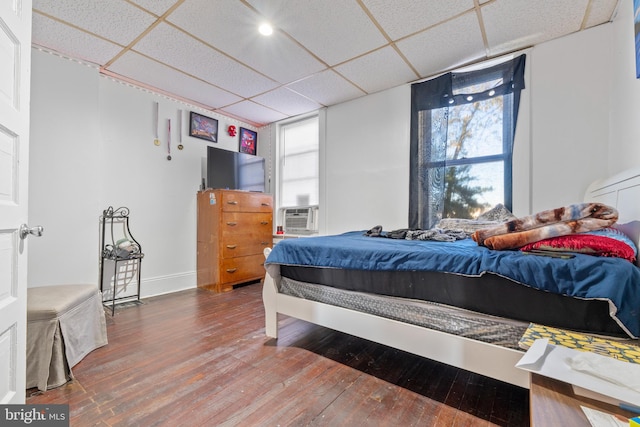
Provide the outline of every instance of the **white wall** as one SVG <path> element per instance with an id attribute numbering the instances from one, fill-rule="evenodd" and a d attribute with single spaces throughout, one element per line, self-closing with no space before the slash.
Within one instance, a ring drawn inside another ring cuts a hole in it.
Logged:
<path id="1" fill-rule="evenodd" d="M 149 296 L 196 286 L 196 196 L 201 180 L 201 163 L 206 154 L 207 141 L 186 136 L 190 110 L 219 119 L 219 142 L 211 146 L 238 151 L 238 139 L 227 136 L 226 129 L 229 124 L 252 128 L 244 123 L 195 108 L 179 102 L 100 76 L 97 69 L 34 49 L 32 55 L 31 145 L 30 164 L 29 223 L 44 225 L 45 235 L 30 242 L 28 280 L 29 287 L 69 283 L 98 283 L 99 237 L 99 215 L 108 207 L 127 206 L 131 212 L 130 224 L 133 235 L 141 243 L 145 257 L 142 263 L 142 296 Z M 154 102 L 159 102 L 160 146 L 154 145 Z M 168 119 L 171 123 L 171 161 L 167 160 Z M 178 120 L 182 113 L 182 150 L 177 149 L 179 135 Z M 258 155 L 261 150 L 259 138 Z"/>
<path id="2" fill-rule="evenodd" d="M 610 92 L 612 67 L 611 58 L 611 24 L 606 24 L 534 47 L 530 68 L 532 79 L 531 137 L 532 185 L 532 213 L 582 201 L 587 185 L 605 174 L 608 151 L 607 143 L 609 130 Z"/>
<path id="3" fill-rule="evenodd" d="M 518 216 L 582 201 L 589 182 L 607 175 L 607 163 L 610 152 L 608 145 L 609 129 L 610 94 L 613 67 L 611 51 L 613 24 L 608 24 L 549 42 L 527 50 L 526 87 L 522 95 L 514 148 L 513 212 Z M 322 169 L 327 195 L 326 213 L 329 233 L 369 228 L 378 223 L 388 230 L 407 227 L 409 172 L 410 85 L 406 85 L 327 108 L 326 168 Z M 624 159 L 626 154 L 617 154 Z"/>
<path id="4" fill-rule="evenodd" d="M 30 167 L 29 192 L 29 225 L 44 225 L 44 235 L 29 242 L 28 286 L 37 286 L 53 284 L 97 283 L 98 243 L 98 218 L 103 207 L 99 195 L 102 184 L 100 177 L 102 165 L 98 149 L 100 145 L 98 138 L 100 128 L 98 98 L 97 73 L 94 69 L 32 50 Z"/>
<path id="5" fill-rule="evenodd" d="M 633 1 L 621 1 L 619 5 L 618 15 L 613 24 L 612 39 L 610 48 L 613 66 L 611 97 L 609 147 L 608 173 L 613 174 L 640 165 L 640 80 L 636 77 L 633 11 Z"/>
<path id="6" fill-rule="evenodd" d="M 410 89 L 408 85 L 381 92 L 346 103 L 328 108 L 326 118 L 326 136 L 324 158 L 325 203 L 322 211 L 327 213 L 326 223 L 326 233 L 336 233 L 352 230 L 366 230 L 380 224 L 387 230 L 406 228 L 408 220 L 409 165 Z"/>
<path id="7" fill-rule="evenodd" d="M 326 113 L 325 137 L 321 144 L 321 233 L 331 234 L 354 230 L 366 230 L 381 224 L 385 230 L 408 228 L 410 102 L 410 85 L 404 85 L 327 108 Z M 528 213 L 530 204 L 529 189 L 530 169 L 529 120 L 521 120 L 518 124 L 514 154 L 514 161 L 518 166 L 514 171 L 514 211 Z M 520 115 L 528 118 L 530 112 L 530 89 L 522 92 Z M 525 71 L 525 80 L 529 86 L 529 72 Z"/>

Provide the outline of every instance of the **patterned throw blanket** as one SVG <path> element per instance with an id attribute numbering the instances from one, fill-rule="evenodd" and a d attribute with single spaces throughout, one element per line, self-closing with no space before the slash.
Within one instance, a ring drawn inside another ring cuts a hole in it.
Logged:
<path id="1" fill-rule="evenodd" d="M 382 226 L 378 225 L 364 233 L 365 236 L 370 237 L 381 237 L 393 239 L 412 240 L 426 240 L 451 242 L 468 238 L 467 233 L 461 230 L 444 230 L 438 229 L 422 230 L 418 229 L 414 230 L 410 229 L 400 229 L 386 232 L 382 230 Z"/>
<path id="2" fill-rule="evenodd" d="M 478 230 L 472 234 L 472 239 L 479 244 L 495 250 L 514 249 L 519 248 L 529 243 L 553 237 L 596 230 L 614 225 L 618 218 L 618 212 L 615 208 L 599 203 L 581 203 L 567 206 L 551 210 L 543 211 L 533 215 L 515 219 L 491 228 Z"/>

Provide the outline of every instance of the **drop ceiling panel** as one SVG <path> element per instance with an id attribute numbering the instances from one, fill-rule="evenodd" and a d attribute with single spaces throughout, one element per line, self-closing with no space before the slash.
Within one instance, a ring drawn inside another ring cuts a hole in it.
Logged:
<path id="1" fill-rule="evenodd" d="M 37 45 L 47 48 L 68 56 L 97 64 L 104 64 L 113 58 L 122 49 L 119 45 L 109 42 L 85 32 L 63 24 L 40 14 L 34 12 L 32 24 L 32 42 Z"/>
<path id="2" fill-rule="evenodd" d="M 400 38 L 432 26 L 442 21 L 447 20 L 465 11 L 473 10 L 474 4 L 473 0 L 450 0 L 446 1 L 438 0 L 424 0 L 420 1 L 412 0 L 393 0 L 393 13 L 390 13 L 389 0 L 362 0 L 365 5 L 392 40 L 396 40 Z"/>
<path id="3" fill-rule="evenodd" d="M 583 21 L 589 0 L 538 0 L 521 2 L 505 1 L 488 4 L 482 8 L 482 14 L 484 21 L 491 56 L 540 43 L 579 30 Z"/>
<path id="4" fill-rule="evenodd" d="M 276 82 L 254 71 L 234 60 L 230 57 L 208 47 L 202 43 L 169 25 L 165 24 L 159 24 L 142 40 L 134 46 L 135 50 L 190 75 L 224 88 L 230 92 L 243 97 L 250 97 L 265 92 L 278 86 Z"/>
<path id="5" fill-rule="evenodd" d="M 269 37 L 261 36 L 256 29 L 263 20 L 261 16 L 237 0 L 221 0 L 213 3 L 209 0 L 192 0 L 181 5 L 170 16 L 169 21 L 183 28 L 188 28 L 191 34 L 208 44 L 217 48 L 252 68 L 260 71 L 276 81 L 285 84 L 326 68 L 323 64 L 279 30 Z"/>
<path id="6" fill-rule="evenodd" d="M 585 28 L 589 28 L 593 26 L 598 25 L 604 22 L 608 22 L 614 12 L 618 2 L 618 0 L 592 0 L 589 14 L 585 23 Z"/>
<path id="7" fill-rule="evenodd" d="M 257 125 L 263 125 L 287 118 L 287 115 L 270 109 L 261 105 L 259 105 L 251 101 L 244 101 L 224 108 L 220 110 L 224 115 L 225 112 L 237 117 L 251 117 L 251 121 Z"/>
<path id="8" fill-rule="evenodd" d="M 332 70 L 328 70 L 313 75 L 305 79 L 287 85 L 288 88 L 320 103 L 326 106 L 335 104 L 365 95 L 365 92 L 361 90 Z"/>
<path id="9" fill-rule="evenodd" d="M 241 98 L 228 92 L 166 66 L 134 52 L 128 52 L 109 67 L 109 71 L 129 78 L 162 91 L 175 94 L 180 93 L 182 98 L 192 100 L 202 105 L 212 108 L 217 108 L 241 101 Z"/>
<path id="10" fill-rule="evenodd" d="M 65 56 L 94 63 L 107 72 L 175 96 L 255 124 L 265 124 L 320 106 L 328 106 L 419 79 L 543 42 L 610 21 L 618 3 L 624 0 L 222 0 L 33 0 L 33 46 L 58 52 Z M 264 18 L 270 19 L 276 28 L 272 37 L 258 36 L 256 25 Z"/>
<path id="11" fill-rule="evenodd" d="M 278 28 L 283 30 L 329 65 L 335 65 L 356 56 L 383 46 L 387 41 L 356 1 L 340 1 L 338 8 L 335 1 L 297 0 L 248 0 L 252 5 Z"/>
<path id="12" fill-rule="evenodd" d="M 122 0 L 58 0 L 54 1 L 46 0 L 33 0 L 33 8 L 60 20 L 74 25 L 84 30 L 125 46 L 130 43 L 155 21 L 155 17 L 132 5 Z"/>
<path id="13" fill-rule="evenodd" d="M 159 16 L 164 14 L 169 8 L 175 4 L 179 0 L 129 0 L 132 2 Z"/>
<path id="14" fill-rule="evenodd" d="M 418 71 L 422 77 L 428 77 L 465 64 L 483 57 L 485 52 L 479 25 L 474 12 L 470 12 L 456 19 L 440 25 L 430 30 L 405 39 L 397 43 L 398 47 L 408 60 Z M 464 32 L 456 30 L 459 28 L 465 28 Z"/>
<path id="15" fill-rule="evenodd" d="M 323 106 L 316 102 L 312 101 L 307 98 L 288 89 L 283 87 L 252 98 L 253 101 L 277 111 L 284 113 L 285 115 L 292 116 L 305 113 L 316 110 Z"/>
<path id="16" fill-rule="evenodd" d="M 402 59 L 398 53 L 391 47 L 386 47 L 348 62 L 336 67 L 336 71 L 338 72 L 368 93 L 371 93 L 412 81 L 419 78 Z"/>

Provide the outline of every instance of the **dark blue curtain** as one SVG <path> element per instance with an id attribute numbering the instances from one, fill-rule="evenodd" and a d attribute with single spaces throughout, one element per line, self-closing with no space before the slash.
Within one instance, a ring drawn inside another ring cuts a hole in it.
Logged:
<path id="1" fill-rule="evenodd" d="M 409 227 L 415 229 L 428 229 L 433 227 L 438 220 L 442 218 L 444 189 L 444 175 L 447 164 L 446 152 L 447 144 L 449 111 L 451 107 L 503 96 L 504 122 L 509 127 L 503 130 L 503 148 L 506 156 L 505 167 L 505 206 L 511 210 L 511 156 L 521 91 L 524 87 L 525 54 L 514 59 L 484 69 L 467 72 L 445 74 L 436 78 L 411 85 L 410 177 Z M 484 87 L 476 92 L 470 87 L 486 82 L 497 82 L 489 88 Z"/>

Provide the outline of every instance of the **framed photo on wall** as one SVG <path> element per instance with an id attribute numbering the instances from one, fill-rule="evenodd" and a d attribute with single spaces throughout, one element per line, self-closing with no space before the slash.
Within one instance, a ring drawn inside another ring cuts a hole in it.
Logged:
<path id="1" fill-rule="evenodd" d="M 218 128 L 218 120 L 198 114 L 194 112 L 190 112 L 190 119 L 189 134 L 190 136 L 206 140 L 212 142 L 217 142 Z"/>
<path id="2" fill-rule="evenodd" d="M 257 132 L 244 128 L 240 127 L 239 133 L 240 133 L 239 151 L 246 154 L 256 155 L 257 151 Z"/>

